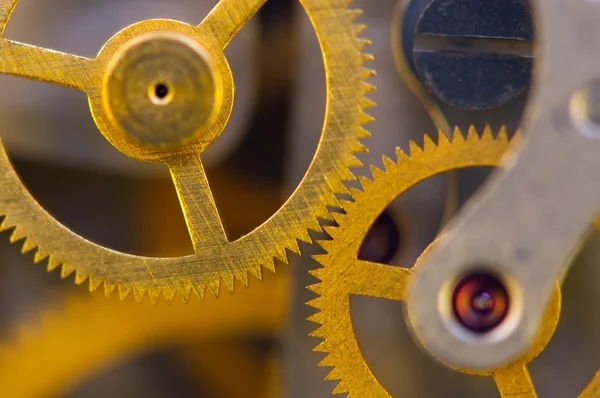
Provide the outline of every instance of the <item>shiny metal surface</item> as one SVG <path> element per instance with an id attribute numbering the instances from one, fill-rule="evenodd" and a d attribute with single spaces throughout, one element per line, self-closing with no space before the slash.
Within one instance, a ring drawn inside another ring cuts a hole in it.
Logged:
<path id="1" fill-rule="evenodd" d="M 408 300 L 411 323 L 425 347 L 445 362 L 457 366 L 484 370 L 506 364 L 524 352 L 531 343 L 556 281 L 564 278 L 572 255 L 590 227 L 599 205 L 600 175 L 598 164 L 600 143 L 585 136 L 575 122 L 570 108 L 573 95 L 596 79 L 600 62 L 599 26 L 600 5 L 582 0 L 568 2 L 551 0 L 535 2 L 535 9 L 541 32 L 540 57 L 534 77 L 535 87 L 528 109 L 524 143 L 505 160 L 506 169 L 495 174 L 477 196 L 447 228 L 448 234 L 430 252 L 415 273 Z M 449 327 L 443 305 L 449 294 L 448 285 L 474 269 L 483 269 L 501 276 L 509 288 L 513 303 L 507 319 L 494 333 L 477 337 L 462 330 Z"/>

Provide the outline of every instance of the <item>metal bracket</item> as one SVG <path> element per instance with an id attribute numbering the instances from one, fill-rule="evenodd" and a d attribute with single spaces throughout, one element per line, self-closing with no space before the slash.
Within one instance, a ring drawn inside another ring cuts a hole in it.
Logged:
<path id="1" fill-rule="evenodd" d="M 448 226 L 446 235 L 417 268 L 409 291 L 408 310 L 410 320 L 419 339 L 432 354 L 451 366 L 484 370 L 498 367 L 509 363 L 525 352 L 534 338 L 544 311 L 559 280 L 566 274 L 571 256 L 590 227 L 600 205 L 600 95 L 593 95 L 596 86 L 600 90 L 600 29 L 600 0 L 537 0 L 534 5 L 541 35 L 538 61 L 535 66 L 533 94 L 526 115 L 525 140 L 517 151 L 508 156 L 505 169 L 496 171 L 475 199 L 470 202 Z M 454 320 L 450 306 L 452 289 L 458 279 L 468 273 L 481 270 L 495 274 L 506 284 L 511 300 L 508 316 L 501 325 L 489 333 L 477 334 L 464 329 Z"/>

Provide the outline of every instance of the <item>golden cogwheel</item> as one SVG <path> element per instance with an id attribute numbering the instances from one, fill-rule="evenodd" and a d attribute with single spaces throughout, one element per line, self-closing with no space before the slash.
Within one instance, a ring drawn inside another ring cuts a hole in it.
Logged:
<path id="1" fill-rule="evenodd" d="M 498 166 L 510 143 L 503 128 L 495 138 L 490 128 L 486 128 L 481 138 L 475 129 L 471 128 L 466 138 L 457 129 L 451 141 L 440 132 L 437 145 L 426 135 L 423 150 L 411 141 L 410 156 L 397 149 L 397 163 L 384 157 L 385 172 L 373 167 L 373 180 L 361 179 L 363 190 L 352 190 L 353 202 L 341 203 L 346 215 L 335 214 L 334 217 L 339 226 L 325 228 L 332 240 L 318 242 L 328 254 L 314 256 L 324 267 L 310 272 L 322 281 L 308 288 L 321 296 L 307 303 L 321 311 L 308 319 L 322 325 L 310 335 L 324 339 L 314 350 L 329 354 L 319 365 L 334 368 L 326 379 L 340 381 L 333 393 L 349 393 L 349 397 L 389 397 L 390 395 L 372 374 L 360 351 L 353 329 L 350 310 L 350 295 L 360 295 L 400 301 L 406 300 L 406 289 L 412 270 L 357 259 L 359 250 L 368 231 L 380 214 L 397 198 L 413 186 L 428 178 L 441 173 L 461 168 L 481 166 Z M 545 315 L 544 322 L 536 342 L 528 353 L 515 362 L 503 368 L 486 373 L 474 372 L 468 369 L 456 369 L 465 373 L 493 376 L 502 396 L 535 397 L 535 390 L 525 366 L 542 351 L 551 338 L 558 322 L 560 311 L 560 287 L 557 292 Z M 598 396 L 599 373 L 581 396 L 586 397 Z"/>
<path id="2" fill-rule="evenodd" d="M 199 26 L 164 19 L 148 20 L 129 26 L 110 39 L 94 60 L 0 39 L 0 73 L 61 85 L 83 91 L 88 95 L 92 115 L 100 131 L 111 144 L 127 156 L 142 161 L 165 164 L 169 167 L 194 246 L 194 254 L 176 258 L 157 258 L 136 256 L 113 251 L 84 239 L 62 225 L 41 207 L 22 184 L 0 144 L 0 215 L 4 216 L 0 230 L 15 228 L 11 241 L 23 240 L 23 252 L 36 250 L 35 262 L 48 258 L 50 271 L 61 265 L 63 278 L 75 271 L 78 285 L 89 279 L 91 291 L 104 284 L 107 295 L 118 287 L 122 299 L 132 291 L 139 302 L 146 292 L 154 302 L 162 293 L 170 302 L 178 291 L 185 301 L 193 290 L 201 299 L 207 286 L 216 296 L 221 282 L 232 292 L 236 280 L 247 286 L 249 273 L 260 279 L 263 266 L 274 271 L 274 257 L 287 262 L 287 250 L 299 253 L 298 240 L 310 242 L 308 229 L 320 230 L 318 218 L 331 219 L 326 207 L 339 205 L 333 194 L 347 192 L 342 181 L 355 179 L 347 169 L 361 164 L 352 154 L 366 150 L 358 141 L 370 135 L 360 126 L 372 120 L 363 110 L 374 104 L 363 96 L 375 89 L 364 81 L 374 72 L 362 67 L 373 57 L 360 51 L 370 42 L 358 37 L 365 27 L 354 23 L 361 11 L 348 9 L 352 0 L 300 0 L 315 29 L 323 53 L 327 85 L 327 105 L 321 138 L 313 160 L 301 183 L 283 206 L 266 222 L 238 240 L 229 241 L 223 228 L 200 158 L 201 153 L 219 136 L 227 122 L 233 105 L 233 78 L 222 50 L 234 36 L 267 0 L 221 0 Z M 1 0 L 0 5 L 0 31 L 4 28 L 18 0 Z"/>
<path id="3" fill-rule="evenodd" d="M 130 298 L 121 303 L 117 297 L 107 299 L 97 294 L 69 296 L 66 301 L 64 312 L 46 311 L 42 319 L 21 325 L 22 331 L 11 341 L 0 342 L 0 384 L 3 396 L 18 398 L 49 396 L 63 396 L 83 380 L 113 365 L 124 358 L 149 350 L 182 345 L 186 343 L 247 334 L 275 334 L 281 327 L 285 318 L 289 278 L 286 273 L 279 273 L 275 276 L 267 276 L 261 285 L 239 293 L 241 298 L 233 295 L 217 299 L 208 297 L 208 303 L 175 303 L 171 305 L 137 304 Z"/>

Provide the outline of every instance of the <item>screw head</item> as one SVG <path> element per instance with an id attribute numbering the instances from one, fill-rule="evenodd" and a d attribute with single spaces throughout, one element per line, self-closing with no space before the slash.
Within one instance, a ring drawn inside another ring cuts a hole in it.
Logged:
<path id="1" fill-rule="evenodd" d="M 431 94 L 447 104 L 460 109 L 480 111 L 497 108 L 522 93 L 527 87 L 531 79 L 533 60 L 533 46 L 534 32 L 532 16 L 526 4 L 521 0 L 433 0 L 425 9 L 418 20 L 414 32 L 413 57 L 416 71 L 422 82 Z"/>

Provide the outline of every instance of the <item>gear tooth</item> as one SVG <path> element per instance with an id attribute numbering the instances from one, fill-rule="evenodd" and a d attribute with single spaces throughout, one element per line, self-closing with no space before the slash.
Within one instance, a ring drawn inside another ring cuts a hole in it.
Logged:
<path id="1" fill-rule="evenodd" d="M 362 111 L 359 117 L 358 122 L 361 125 L 372 123 L 375 121 L 375 118 L 368 114 Z"/>
<path id="2" fill-rule="evenodd" d="M 364 190 L 367 186 L 368 186 L 372 184 L 373 181 L 365 176 L 359 176 L 358 178 L 360 183 Z"/>
<path id="3" fill-rule="evenodd" d="M 363 93 L 366 94 L 368 94 L 377 91 L 377 87 L 373 85 L 363 81 L 361 84 L 363 88 Z"/>
<path id="4" fill-rule="evenodd" d="M 413 141 L 411 139 L 409 142 L 410 155 L 411 157 L 415 157 L 421 155 L 422 153 L 422 149 L 419 147 L 420 146 Z"/>
<path id="5" fill-rule="evenodd" d="M 428 134 L 424 135 L 424 143 L 423 148 L 424 152 L 431 152 L 435 150 L 436 149 L 436 145 L 430 137 Z"/>
<path id="6" fill-rule="evenodd" d="M 375 107 L 377 106 L 377 103 L 368 98 L 364 96 L 361 99 L 361 107 L 364 109 Z"/>
<path id="7" fill-rule="evenodd" d="M 396 164 L 393 160 L 388 157 L 384 155 L 382 157 L 384 168 L 384 169 L 386 172 L 388 171 L 395 166 L 396 166 Z"/>
<path id="8" fill-rule="evenodd" d="M 214 280 L 209 282 L 208 281 L 207 285 L 212 294 L 216 297 L 220 296 L 219 295 L 220 280 Z"/>
<path id="9" fill-rule="evenodd" d="M 455 127 L 453 133 L 452 140 L 452 144 L 460 144 L 465 142 L 465 139 L 463 134 L 460 128 L 459 127 Z"/>
<path id="10" fill-rule="evenodd" d="M 179 295 L 181 298 L 182 302 L 186 304 L 189 302 L 191 290 L 191 285 L 187 284 L 178 287 L 178 291 Z"/>
<path id="11" fill-rule="evenodd" d="M 397 163 L 399 163 L 403 161 L 406 161 L 409 157 L 400 147 L 396 147 L 396 151 L 395 149 L 397 159 Z"/>
<path id="12" fill-rule="evenodd" d="M 161 289 L 159 288 L 148 288 L 147 290 L 147 294 L 152 304 L 155 305 L 157 304 L 161 293 Z"/>
<path id="13" fill-rule="evenodd" d="M 115 290 L 116 288 L 116 284 L 112 284 L 106 281 L 104 281 L 104 286 L 105 296 L 107 297 L 111 295 Z"/>
<path id="14" fill-rule="evenodd" d="M 88 277 L 88 275 L 82 274 L 81 273 L 77 271 L 76 273 L 75 271 L 75 283 L 76 285 L 80 285 L 87 281 Z M 64 271 L 64 266 L 63 269 Z"/>
<path id="15" fill-rule="evenodd" d="M 332 394 L 333 395 L 341 394 L 350 392 L 348 388 L 343 381 L 340 381 L 333 391 Z"/>
<path id="16" fill-rule="evenodd" d="M 507 143 L 508 141 L 508 137 L 507 130 L 505 126 L 502 126 L 500 129 L 496 139 L 498 141 L 501 143 Z"/>
<path id="17" fill-rule="evenodd" d="M 53 271 L 57 268 L 62 265 L 62 264 L 53 257 L 51 256 L 46 256 L 47 260 L 48 258 L 47 267 L 47 271 L 49 272 Z M 33 262 L 38 262 L 36 261 L 35 261 L 35 257 Z"/>
<path id="18" fill-rule="evenodd" d="M 22 254 L 25 254 L 36 248 L 36 246 L 34 242 L 29 239 L 25 239 L 22 246 L 21 251 Z"/>
<path id="19" fill-rule="evenodd" d="M 131 285 L 118 285 L 118 291 L 120 300 L 123 301 L 125 300 L 131 291 L 132 288 Z"/>
<path id="20" fill-rule="evenodd" d="M 322 247 L 328 254 L 331 250 L 332 244 L 331 242 L 333 241 L 329 240 L 321 240 L 317 241 L 318 245 Z M 317 261 L 319 261 L 319 256 L 321 255 L 313 255 L 312 257 Z M 332 229 L 332 233 L 335 233 L 334 229 L 333 231 Z"/>
<path id="21" fill-rule="evenodd" d="M 73 265 L 66 263 L 64 263 L 61 268 L 61 278 L 64 279 L 68 278 L 75 270 L 75 268 Z"/>
<path id="22" fill-rule="evenodd" d="M 220 278 L 223 284 L 229 292 L 233 292 L 234 288 L 234 284 L 235 276 L 233 272 L 227 272 L 229 273 L 223 274 Z M 218 293 L 214 295 L 218 297 Z"/>
<path id="23" fill-rule="evenodd" d="M 471 143 L 474 142 L 479 141 L 479 134 L 475 126 L 474 125 L 470 125 L 467 135 L 467 139 L 466 141 Z"/>
<path id="24" fill-rule="evenodd" d="M 364 11 L 361 9 L 349 9 L 346 11 L 348 15 L 349 14 L 350 17 L 352 22 L 353 22 L 359 17 L 364 14 Z"/>
<path id="25" fill-rule="evenodd" d="M 352 198 L 355 198 L 362 195 L 363 191 L 360 190 L 354 187 L 350 187 L 349 190 L 349 192 Z M 347 203 L 351 203 L 353 202 L 349 202 Z"/>
<path id="26" fill-rule="evenodd" d="M 0 215 L 0 232 L 5 231 L 11 228 L 11 227 L 8 222 L 6 216 L 4 216 Z"/>
<path id="27" fill-rule="evenodd" d="M 446 148 L 450 145 L 450 141 L 447 134 L 442 130 L 438 130 L 438 141 L 437 146 L 440 148 Z"/>
<path id="28" fill-rule="evenodd" d="M 375 60 L 375 55 L 368 53 L 362 53 L 362 56 L 363 64 L 366 64 L 370 62 Z"/>
<path id="29" fill-rule="evenodd" d="M 310 225 L 309 225 L 307 229 L 302 229 L 297 235 L 297 240 L 300 242 L 309 243 L 307 244 L 312 244 L 312 239 L 310 236 L 309 229 L 316 230 L 313 228 L 315 228 L 314 224 Z M 321 228 L 318 224 L 318 220 L 316 223 L 317 224 L 316 228 L 318 228 L 318 232 L 322 231 L 321 230 Z"/>
<path id="30" fill-rule="evenodd" d="M 248 271 L 246 270 L 241 270 L 237 271 L 236 269 L 234 276 L 235 274 L 235 279 L 239 281 L 245 288 L 247 288 L 249 284 L 248 279 Z"/>
<path id="31" fill-rule="evenodd" d="M 368 148 L 359 141 L 351 141 L 349 147 L 350 145 L 350 149 L 353 154 L 360 153 L 364 153 L 368 152 Z M 353 155 L 349 155 L 347 158 L 347 167 L 359 167 L 363 165 L 362 162 Z"/>
<path id="32" fill-rule="evenodd" d="M 362 80 L 366 80 L 377 75 L 377 71 L 376 70 L 364 67 L 363 66 L 361 73 L 361 78 Z"/>
<path id="33" fill-rule="evenodd" d="M 373 178 L 373 180 L 376 180 L 385 176 L 385 172 L 374 165 L 370 165 L 370 170 L 372 174 Z"/>
<path id="34" fill-rule="evenodd" d="M 334 381 L 341 380 L 342 376 L 337 368 L 335 368 L 333 364 L 329 365 L 330 361 L 330 356 L 329 356 L 319 363 L 319 366 L 324 367 L 334 367 L 329 374 L 325 377 L 324 381 Z M 334 391 L 338 389 L 336 387 Z"/>
<path id="35" fill-rule="evenodd" d="M 89 291 L 92 292 L 96 291 L 101 284 L 103 283 L 102 279 L 93 277 L 94 276 L 90 276 L 88 279 L 89 283 Z"/>
<path id="36" fill-rule="evenodd" d="M 323 310 L 325 306 L 323 302 L 325 300 L 323 296 L 324 291 L 326 286 L 321 282 L 320 282 L 307 286 L 307 289 L 320 296 L 307 302 L 306 304 L 312 307 Z M 319 268 L 310 271 L 310 275 L 322 281 L 326 278 L 327 269 L 323 268 Z M 321 312 L 315 315 L 321 314 L 317 318 L 322 316 Z"/>
<path id="37" fill-rule="evenodd" d="M 134 284 L 133 290 L 134 298 L 136 302 L 136 303 L 140 303 L 142 300 L 147 291 L 147 288 L 142 286 L 135 286 Z"/>
<path id="38" fill-rule="evenodd" d="M 490 125 L 488 124 L 484 128 L 481 140 L 485 142 L 490 142 L 494 141 L 493 132 Z"/>
<path id="39" fill-rule="evenodd" d="M 251 267 L 249 270 L 249 271 L 254 277 L 260 281 L 262 281 L 262 268 L 261 266 L 257 266 L 255 267 Z"/>
<path id="40" fill-rule="evenodd" d="M 358 126 L 356 133 L 356 137 L 359 139 L 366 139 L 372 137 L 372 134 L 367 130 L 361 126 L 359 128 Z"/>
<path id="41" fill-rule="evenodd" d="M 367 27 L 367 25 L 361 24 L 359 25 L 355 25 L 356 29 L 354 31 L 355 39 L 358 46 L 358 49 L 361 51 L 373 43 L 371 40 L 365 38 L 359 37 L 361 33 L 365 32 L 364 31 Z"/>
<path id="42" fill-rule="evenodd" d="M 340 213 L 333 213 L 331 214 L 333 219 L 338 225 L 342 225 L 345 221 L 346 219 L 344 214 Z M 326 228 L 326 232 L 328 232 L 328 233 L 334 229 L 337 229 L 337 227 L 333 226 L 325 226 L 324 229 Z"/>
<path id="43" fill-rule="evenodd" d="M 34 263 L 38 263 L 43 261 L 50 256 L 44 252 L 39 248 L 38 249 L 34 255 L 34 260 L 33 258 Z M 49 261 L 48 270 L 50 271 L 57 267 L 60 264 L 53 264 L 55 263 Z"/>
<path id="44" fill-rule="evenodd" d="M 192 286 L 192 290 L 197 297 L 198 297 L 200 301 L 203 301 L 206 287 L 206 284 L 195 284 Z"/>
<path id="45" fill-rule="evenodd" d="M 172 304 L 174 300 L 177 290 L 173 288 L 167 287 L 163 287 L 161 291 L 164 297 L 168 304 Z"/>
<path id="46" fill-rule="evenodd" d="M 324 359 L 319 362 L 318 366 L 323 367 L 334 367 L 335 365 L 334 361 L 332 361 L 332 359 L 329 354 L 331 350 L 327 341 L 327 340 L 320 342 L 312 351 L 326 353 L 328 354 Z M 320 328 L 317 330 L 321 330 L 324 328 Z M 313 337 L 317 337 L 315 336 L 310 336 Z"/>
<path id="47" fill-rule="evenodd" d="M 15 228 L 12 233 L 9 239 L 10 243 L 13 244 L 23 239 L 25 239 L 25 235 L 21 234 L 19 230 L 16 228 Z"/>

